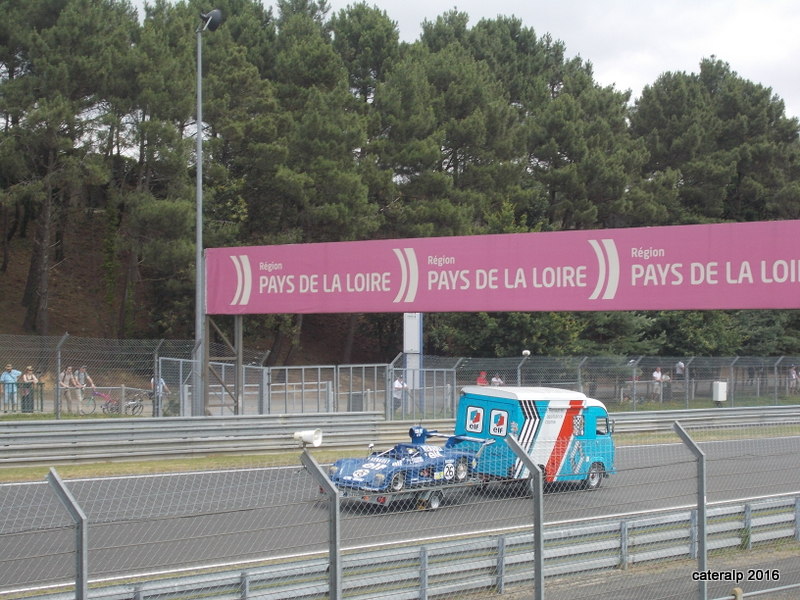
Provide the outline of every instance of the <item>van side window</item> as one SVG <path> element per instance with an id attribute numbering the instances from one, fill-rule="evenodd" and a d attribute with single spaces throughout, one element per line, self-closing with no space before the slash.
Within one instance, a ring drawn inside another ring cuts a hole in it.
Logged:
<path id="1" fill-rule="evenodd" d="M 598 418 L 597 420 L 596 431 L 597 435 L 607 435 L 610 430 L 608 418 Z"/>
<path id="2" fill-rule="evenodd" d="M 573 435 L 578 436 L 584 436 L 584 416 L 580 414 L 573 416 Z"/>

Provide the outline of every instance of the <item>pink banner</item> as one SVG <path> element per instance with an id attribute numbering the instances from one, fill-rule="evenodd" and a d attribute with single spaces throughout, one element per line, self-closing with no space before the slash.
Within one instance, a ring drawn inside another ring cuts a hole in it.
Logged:
<path id="1" fill-rule="evenodd" d="M 411 239 L 206 249 L 207 314 L 500 311 L 561 311 L 800 308 L 800 220 L 787 221 Z"/>

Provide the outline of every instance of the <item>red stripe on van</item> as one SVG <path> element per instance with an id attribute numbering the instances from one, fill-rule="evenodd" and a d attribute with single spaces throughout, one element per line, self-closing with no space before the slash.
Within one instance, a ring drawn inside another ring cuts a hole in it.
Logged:
<path id="1" fill-rule="evenodd" d="M 570 406 L 566 412 L 562 426 L 550 457 L 546 466 L 545 480 L 548 482 L 553 482 L 559 471 L 571 439 L 573 435 L 573 419 L 575 415 L 579 414 L 583 405 L 583 400 L 570 400 Z"/>

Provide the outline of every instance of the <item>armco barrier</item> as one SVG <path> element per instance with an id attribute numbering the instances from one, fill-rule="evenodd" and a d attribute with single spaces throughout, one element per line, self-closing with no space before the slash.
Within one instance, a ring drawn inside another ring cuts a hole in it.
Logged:
<path id="1" fill-rule="evenodd" d="M 8 421 L 0 424 L 0 466 L 45 464 L 138 458 L 194 456 L 211 453 L 253 453 L 296 449 L 298 444 L 292 437 L 293 431 L 320 428 L 324 433 L 323 448 L 333 450 L 364 448 L 371 442 L 388 445 L 407 440 L 407 431 L 412 421 L 386 421 L 379 412 L 322 413 L 212 417 L 175 417 L 159 419 L 116 418 L 102 419 L 29 421 Z M 799 422 L 800 406 L 781 407 L 733 408 L 616 413 L 611 414 L 617 433 L 667 431 L 677 419 L 686 427 Z M 453 420 L 426 421 L 425 426 L 444 432 L 452 431 Z"/>
<path id="2" fill-rule="evenodd" d="M 291 435 L 297 430 L 321 428 L 324 432 L 326 447 L 343 448 L 366 445 L 363 439 L 377 439 L 382 418 L 378 412 L 332 414 L 328 413 L 263 416 L 211 417 L 182 417 L 158 419 L 123 419 L 59 420 L 21 422 L 12 421 L 0 424 L 0 465 L 29 464 L 50 464 L 62 461 L 77 462 L 120 459 L 163 457 L 183 457 L 209 453 L 250 453 L 291 450 L 299 446 Z"/>
<path id="3" fill-rule="evenodd" d="M 345 552 L 343 590 L 348 598 L 374 598 L 383 595 L 407 598 L 451 597 L 457 593 L 482 589 L 502 590 L 509 585 L 532 582 L 533 533 L 506 533 L 423 545 L 409 545 L 413 540 L 369 551 Z M 547 526 L 545 532 L 545 577 L 575 576 L 600 570 L 632 568 L 636 565 L 668 559 L 694 559 L 697 520 L 692 510 L 673 510 L 653 515 L 627 515 L 615 519 L 585 520 Z M 290 562 L 236 571 L 92 588 L 91 600 L 136 600 L 183 598 L 201 595 L 206 599 L 311 600 L 327 595 L 327 558 L 307 557 Z M 770 498 L 709 506 L 707 531 L 712 549 L 743 548 L 747 543 L 795 539 L 800 523 L 800 496 L 787 495 Z M 74 593 L 27 596 L 28 600 L 74 600 Z"/>

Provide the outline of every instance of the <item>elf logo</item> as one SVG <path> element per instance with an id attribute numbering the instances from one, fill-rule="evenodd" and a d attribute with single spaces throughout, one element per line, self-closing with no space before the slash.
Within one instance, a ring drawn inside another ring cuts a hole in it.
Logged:
<path id="1" fill-rule="evenodd" d="M 467 414 L 466 431 L 473 433 L 480 433 L 483 431 L 484 409 L 480 407 L 468 406 L 467 409 Z"/>
<path id="2" fill-rule="evenodd" d="M 495 436 L 499 436 L 503 437 L 506 436 L 508 429 L 508 415 L 507 411 L 501 410 L 492 410 L 490 414 L 490 433 Z"/>

